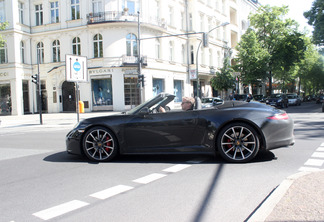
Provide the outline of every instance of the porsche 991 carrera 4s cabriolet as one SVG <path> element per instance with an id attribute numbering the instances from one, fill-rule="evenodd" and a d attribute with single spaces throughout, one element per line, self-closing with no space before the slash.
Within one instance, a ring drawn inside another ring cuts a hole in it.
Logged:
<path id="1" fill-rule="evenodd" d="M 110 161 L 118 154 L 162 154 L 185 153 L 220 154 L 226 161 L 239 163 L 251 161 L 261 150 L 268 150 L 294 144 L 293 127 L 293 121 L 285 111 L 258 102 L 226 101 L 222 104 L 208 108 L 202 109 L 200 105 L 200 98 L 197 99 L 193 110 L 185 111 L 170 108 L 168 104 L 173 102 L 175 95 L 162 93 L 129 111 L 116 115 L 112 115 L 90 118 L 80 121 L 75 128 L 70 131 L 66 137 L 67 153 L 85 155 L 90 161 Z M 167 112 L 159 113 L 160 107 L 164 107 Z"/>

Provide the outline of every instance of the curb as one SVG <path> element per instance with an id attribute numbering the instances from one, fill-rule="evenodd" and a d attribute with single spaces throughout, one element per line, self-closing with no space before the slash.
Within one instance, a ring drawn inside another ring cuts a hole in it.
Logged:
<path id="1" fill-rule="evenodd" d="M 313 172 L 299 172 L 288 177 L 273 190 L 267 197 L 258 207 L 252 215 L 248 220 L 245 221 L 250 222 L 258 222 L 265 221 L 266 219 L 272 212 L 276 206 L 280 201 L 286 193 L 290 187 L 297 179 L 301 177 L 309 174 Z"/>

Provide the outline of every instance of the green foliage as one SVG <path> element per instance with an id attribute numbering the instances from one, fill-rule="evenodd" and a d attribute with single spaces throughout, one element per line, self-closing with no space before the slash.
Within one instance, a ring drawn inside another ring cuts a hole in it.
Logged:
<path id="1" fill-rule="evenodd" d="M 306 45 L 304 41 L 305 36 L 297 31 L 298 25 L 294 20 L 288 19 L 284 19 L 284 17 L 288 12 L 288 6 L 278 7 L 271 7 L 267 5 L 259 8 L 256 14 L 251 14 L 249 17 L 251 24 L 251 29 L 246 32 L 242 37 L 240 42 L 237 48 L 238 52 L 237 61 L 237 65 L 233 68 L 242 73 L 242 79 L 243 83 L 250 84 L 268 79 L 269 83 L 269 90 L 272 94 L 272 76 L 284 83 L 293 80 L 292 75 L 297 69 L 296 64 L 302 60 L 306 49 Z"/>
<path id="2" fill-rule="evenodd" d="M 223 66 L 220 70 L 220 72 L 216 72 L 216 74 L 211 80 L 211 85 L 214 89 L 218 90 L 222 90 L 226 91 L 229 89 L 234 87 L 234 77 L 232 76 L 233 70 L 230 66 L 229 63 L 229 59 L 226 57 L 224 60 Z"/>
<path id="3" fill-rule="evenodd" d="M 313 26 L 314 28 L 313 35 L 313 39 L 315 44 L 324 44 L 324 0 L 315 0 L 313 3 L 312 8 L 308 11 L 304 12 L 304 16 L 307 20 L 308 18 L 308 24 Z"/>
<path id="4" fill-rule="evenodd" d="M 4 23 L 0 23 L 0 31 L 4 30 L 8 25 L 8 22 L 2 22 Z M 4 40 L 2 35 L 0 35 L 0 47 L 4 47 L 3 46 L 5 42 L 5 40 Z"/>

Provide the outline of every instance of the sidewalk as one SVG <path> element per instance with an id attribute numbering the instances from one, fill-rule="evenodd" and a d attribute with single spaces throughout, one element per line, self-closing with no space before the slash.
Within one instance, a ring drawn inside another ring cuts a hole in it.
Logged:
<path id="1" fill-rule="evenodd" d="M 284 221 L 288 222 L 316 221 L 320 221 L 324 222 L 324 170 L 311 172 L 301 172 L 291 176 L 286 179 L 267 197 L 265 199 L 250 217 L 247 221 L 250 222 L 273 222 Z M 51 127 L 64 126 L 72 128 L 77 122 L 77 113 L 56 113 L 52 114 L 42 114 L 43 125 L 40 125 L 40 115 L 38 114 L 15 116 L 0 116 L 0 128 L 10 128 L 28 126 Z M 118 112 L 93 112 L 91 113 L 83 113 L 79 115 L 79 120 L 91 117 L 117 114 Z"/>

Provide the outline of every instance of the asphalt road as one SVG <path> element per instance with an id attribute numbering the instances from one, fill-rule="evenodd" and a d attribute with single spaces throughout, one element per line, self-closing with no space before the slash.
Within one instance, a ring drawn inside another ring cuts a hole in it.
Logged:
<path id="1" fill-rule="evenodd" d="M 320 105 L 313 103 L 305 103 L 300 106 L 285 109 L 295 119 L 295 130 L 296 142 L 294 146 L 289 148 L 283 148 L 260 154 L 253 162 L 245 164 L 232 164 L 224 162 L 219 156 L 215 157 L 199 155 L 155 156 L 123 156 L 110 163 L 92 163 L 80 157 L 66 154 L 64 138 L 69 129 L 65 127 L 59 128 L 42 129 L 35 127 L 23 127 L 8 131 L 0 130 L 0 221 L 84 221 L 164 221 L 192 221 L 196 222 L 205 221 L 246 221 L 263 200 L 288 176 L 314 167 L 324 169 L 324 166 L 314 166 L 310 160 L 315 151 L 324 141 L 324 115 L 321 111 Z"/>

